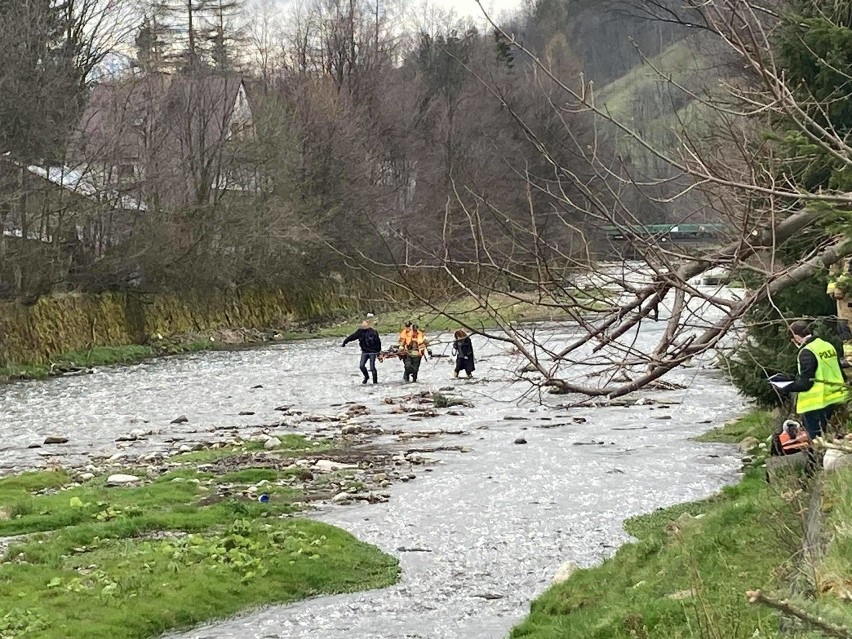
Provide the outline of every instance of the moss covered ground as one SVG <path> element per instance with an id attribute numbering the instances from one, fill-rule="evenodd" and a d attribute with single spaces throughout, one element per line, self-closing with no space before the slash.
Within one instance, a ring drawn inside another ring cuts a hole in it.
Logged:
<path id="1" fill-rule="evenodd" d="M 244 467 L 217 477 L 196 467 L 204 460 L 178 457 L 180 468 L 137 486 L 108 487 L 104 475 L 80 482 L 63 471 L 34 472 L 0 478 L 0 639 L 40 639 L 143 639 L 217 619 L 257 606 L 294 601 L 313 596 L 388 586 L 398 578 L 397 560 L 334 527 L 299 517 L 295 504 L 301 497 L 293 487 L 269 485 L 270 501 L 265 503 L 239 496 L 224 498 L 216 485 L 221 483 L 249 485 L 281 478 L 286 470 Z M 295 440 L 275 454 L 297 456 L 315 445 Z M 233 449 L 231 455 L 245 455 L 245 451 Z"/>

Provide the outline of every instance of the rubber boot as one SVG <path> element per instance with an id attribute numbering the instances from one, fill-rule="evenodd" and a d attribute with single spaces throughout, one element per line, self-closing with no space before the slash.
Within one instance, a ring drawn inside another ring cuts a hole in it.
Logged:
<path id="1" fill-rule="evenodd" d="M 367 384 L 369 380 L 370 379 L 366 376 L 365 376 L 362 382 L 362 384 Z"/>
<path id="2" fill-rule="evenodd" d="M 377 384 L 378 382 L 377 375 L 377 371 L 373 371 L 372 374 L 372 378 L 373 384 Z"/>

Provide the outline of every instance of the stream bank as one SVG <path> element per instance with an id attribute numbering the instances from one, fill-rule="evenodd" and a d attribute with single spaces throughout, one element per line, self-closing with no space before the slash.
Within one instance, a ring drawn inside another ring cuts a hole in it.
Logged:
<path id="1" fill-rule="evenodd" d="M 383 488 L 388 502 L 337 505 L 328 500 L 314 502 L 316 520 L 342 528 L 397 559 L 402 569 L 401 582 L 385 590 L 312 599 L 292 606 L 277 606 L 193 631 L 185 637 L 282 637 L 364 638 L 493 639 L 505 636 L 566 561 L 589 567 L 608 557 L 628 538 L 621 525 L 626 518 L 680 502 L 704 498 L 735 479 L 740 462 L 732 447 L 694 442 L 689 438 L 739 415 L 743 404 L 719 372 L 698 366 L 672 374 L 673 387 L 690 389 L 643 393 L 630 405 L 565 407 L 565 396 L 522 396 L 515 374 L 518 357 L 499 342 L 477 341 L 478 366 L 474 380 L 452 380 L 450 359 L 437 357 L 424 365 L 419 385 L 403 385 L 395 361 L 380 365 L 380 384 L 361 386 L 356 353 L 341 350 L 339 340 L 311 340 L 238 351 L 205 352 L 103 370 L 89 375 L 7 385 L 0 400 L 3 473 L 48 466 L 83 469 L 89 464 L 146 465 L 148 457 L 219 444 L 259 435 L 352 438 L 355 444 L 423 449 L 427 464 Z M 424 392 L 453 396 L 468 404 L 437 409 L 407 399 Z M 342 420 L 340 415 L 356 404 L 367 407 L 365 413 Z M 48 436 L 68 439 L 65 444 L 44 444 Z M 555 342 L 569 337 L 551 328 Z M 640 339 L 653 342 L 656 335 L 650 331 Z"/>

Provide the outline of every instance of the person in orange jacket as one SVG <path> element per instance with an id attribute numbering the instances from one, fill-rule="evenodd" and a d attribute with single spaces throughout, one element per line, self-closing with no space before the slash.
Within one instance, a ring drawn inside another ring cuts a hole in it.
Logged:
<path id="1" fill-rule="evenodd" d="M 404 361 L 404 373 L 403 380 L 406 382 L 417 382 L 419 368 L 422 360 L 428 351 L 428 343 L 424 333 L 419 328 L 417 324 L 412 324 L 403 344 L 401 346 L 405 352 Z"/>
<path id="2" fill-rule="evenodd" d="M 406 345 L 411 336 L 411 331 L 412 321 L 406 321 L 404 327 L 399 334 L 398 343 L 401 349 L 405 348 Z"/>

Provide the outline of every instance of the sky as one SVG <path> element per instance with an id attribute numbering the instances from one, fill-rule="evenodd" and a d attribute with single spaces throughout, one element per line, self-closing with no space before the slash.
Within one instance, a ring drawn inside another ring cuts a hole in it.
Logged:
<path id="1" fill-rule="evenodd" d="M 447 10 L 453 9 L 460 17 L 472 16 L 477 23 L 482 16 L 482 12 L 477 4 L 474 0 L 431 0 L 432 3 Z M 524 3 L 522 0 L 483 0 L 483 5 L 493 17 L 498 18 L 503 12 L 519 10 Z"/>

